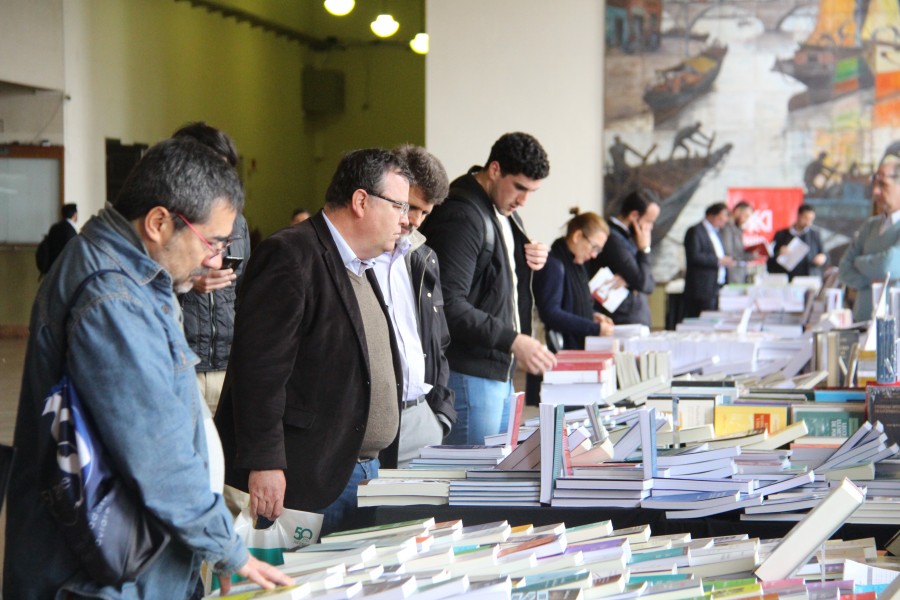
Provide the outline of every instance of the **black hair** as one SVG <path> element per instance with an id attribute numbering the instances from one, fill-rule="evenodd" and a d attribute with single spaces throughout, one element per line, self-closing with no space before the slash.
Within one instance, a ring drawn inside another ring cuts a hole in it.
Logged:
<path id="1" fill-rule="evenodd" d="M 130 221 L 144 216 L 156 206 L 163 206 L 172 213 L 179 213 L 192 223 L 206 223 L 216 201 L 225 200 L 238 214 L 243 210 L 244 194 L 236 171 L 214 150 L 190 137 L 181 136 L 162 141 L 149 149 L 129 174 L 113 204 L 116 210 Z M 182 219 L 173 219 L 176 230 L 184 226 Z"/>
<path id="2" fill-rule="evenodd" d="M 632 191 L 623 199 L 619 213 L 619 216 L 626 216 L 636 211 L 639 216 L 643 216 L 646 212 L 649 206 L 650 202 L 637 191 Z"/>
<path id="3" fill-rule="evenodd" d="M 175 132 L 172 137 L 189 137 L 207 146 L 213 150 L 229 163 L 232 167 L 236 167 L 238 163 L 238 155 L 236 147 L 232 139 L 226 134 L 220 130 L 210 126 L 201 121 L 185 124 Z"/>
<path id="4" fill-rule="evenodd" d="M 804 203 L 800 205 L 797 212 L 798 216 L 805 213 L 810 212 L 815 213 L 815 209 L 812 205 Z"/>
<path id="5" fill-rule="evenodd" d="M 727 205 L 722 202 L 717 202 L 707 207 L 705 214 L 708 217 L 720 214 L 723 211 L 727 211 Z"/>
<path id="6" fill-rule="evenodd" d="M 383 190 L 384 176 L 391 172 L 396 173 L 408 181 L 412 182 L 413 178 L 405 162 L 393 152 L 379 148 L 353 150 L 345 154 L 341 159 L 326 192 L 326 203 L 333 207 L 348 206 L 355 191 L 361 189 L 373 194 L 380 194 Z"/>
<path id="7" fill-rule="evenodd" d="M 63 205 L 62 210 L 62 214 L 63 218 L 69 220 L 73 218 L 77 213 L 77 204 L 73 203 L 68 203 Z"/>
<path id="8" fill-rule="evenodd" d="M 414 179 L 409 183 L 419 188 L 424 196 L 427 202 L 435 206 L 440 205 L 449 194 L 449 179 L 445 168 L 437 158 L 422 147 L 408 144 L 395 148 L 394 152 L 406 163 Z"/>
<path id="9" fill-rule="evenodd" d="M 543 180 L 549 175 L 549 162 L 546 152 L 537 139 L 528 134 L 520 132 L 503 134 L 492 146 L 485 168 L 496 160 L 503 175 L 524 175 L 533 180 Z"/>

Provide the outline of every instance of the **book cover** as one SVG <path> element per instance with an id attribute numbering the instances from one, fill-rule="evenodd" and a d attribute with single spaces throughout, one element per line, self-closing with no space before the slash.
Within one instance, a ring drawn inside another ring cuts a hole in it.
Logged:
<path id="1" fill-rule="evenodd" d="M 801 406 L 797 405 L 791 407 L 791 421 L 795 423 L 802 420 L 806 422 L 810 436 L 823 437 L 849 437 L 854 434 L 865 420 L 865 404 L 848 402 L 838 405 L 829 405 L 825 406 L 817 404 L 810 406 Z"/>
<path id="2" fill-rule="evenodd" d="M 869 421 L 880 421 L 884 427 L 884 431 L 888 436 L 890 443 L 900 443 L 900 385 L 887 385 L 871 384 L 866 386 L 866 401 Z"/>
<path id="3" fill-rule="evenodd" d="M 775 433 L 786 427 L 788 423 L 788 406 L 752 405 L 732 405 L 720 404 L 714 407 L 714 425 L 716 436 L 721 437 L 753 429 L 766 429 L 770 435 Z"/>

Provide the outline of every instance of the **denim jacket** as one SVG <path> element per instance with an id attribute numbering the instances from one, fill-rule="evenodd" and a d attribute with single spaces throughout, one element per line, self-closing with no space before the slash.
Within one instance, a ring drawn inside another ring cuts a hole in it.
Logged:
<path id="1" fill-rule="evenodd" d="M 33 307 L 14 442 L 18 451 L 9 486 L 4 577 L 4 598 L 64 598 L 68 590 L 80 596 L 114 599 L 160 598 L 175 599 L 190 597 L 202 559 L 233 573 L 247 561 L 248 553 L 235 531 L 221 495 L 211 492 L 207 460 L 207 449 L 194 367 L 198 360 L 185 341 L 169 274 L 149 256 L 130 224 L 109 206 L 84 226 L 81 235 L 71 241 L 42 283 Z M 80 570 L 78 558 L 69 551 L 38 493 L 39 464 L 36 442 L 44 396 L 61 375 L 66 348 L 69 373 L 120 476 L 137 488 L 145 506 L 171 531 L 172 539 L 159 558 L 135 581 L 118 588 L 97 586 Z M 90 273 L 102 269 L 116 269 L 128 274 L 105 273 L 89 283 L 67 319 L 64 307 L 75 289 Z"/>

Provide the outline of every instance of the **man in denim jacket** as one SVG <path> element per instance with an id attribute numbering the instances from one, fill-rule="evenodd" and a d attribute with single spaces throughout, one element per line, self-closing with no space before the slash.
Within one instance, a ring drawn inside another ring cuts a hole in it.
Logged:
<path id="1" fill-rule="evenodd" d="M 184 292 L 208 269 L 218 269 L 235 219 L 243 204 L 243 193 L 235 170 L 209 149 L 191 140 L 167 140 L 152 148 L 132 171 L 114 205 L 107 205 L 66 248 L 41 285 L 33 309 L 15 436 L 18 452 L 10 480 L 3 591 L 6 598 L 150 598 L 185 599 L 194 591 L 201 562 L 206 559 L 220 573 L 239 573 L 267 587 L 291 581 L 273 568 L 250 557 L 235 532 L 220 492 L 222 483 L 209 476 L 217 465 L 211 464 L 205 425 L 193 366 L 199 361 L 184 339 L 175 291 Z M 146 509 L 171 533 L 171 541 L 141 575 L 120 587 L 104 586 L 91 580 L 65 541 L 40 495 L 38 482 L 41 465 L 38 448 L 43 397 L 62 374 L 63 360 L 118 474 L 135 491 Z M 90 281 L 68 315 L 65 308 L 76 287 L 92 273 L 105 268 L 121 272 L 103 274 Z"/>

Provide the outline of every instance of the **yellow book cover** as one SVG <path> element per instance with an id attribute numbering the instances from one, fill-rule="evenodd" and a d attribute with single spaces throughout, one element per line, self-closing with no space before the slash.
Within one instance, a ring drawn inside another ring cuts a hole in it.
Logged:
<path id="1" fill-rule="evenodd" d="M 788 406 L 717 405 L 715 409 L 714 420 L 715 436 L 719 437 L 749 430 L 765 428 L 771 434 L 776 433 L 788 425 Z"/>

